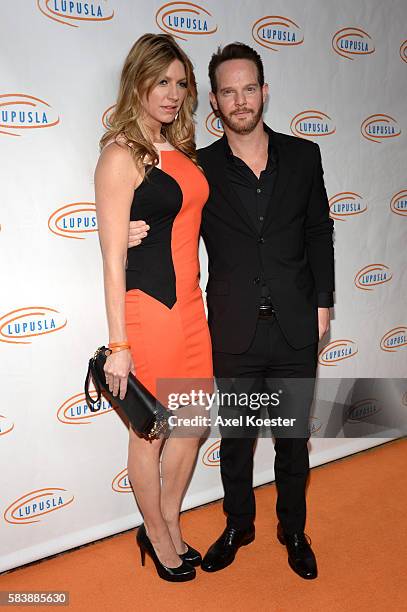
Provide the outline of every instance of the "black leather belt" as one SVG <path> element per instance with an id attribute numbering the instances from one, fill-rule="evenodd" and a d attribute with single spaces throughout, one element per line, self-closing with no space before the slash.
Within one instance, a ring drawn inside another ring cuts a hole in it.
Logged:
<path id="1" fill-rule="evenodd" d="M 269 305 L 265 306 L 260 306 L 259 311 L 259 318 L 262 319 L 268 319 L 274 316 L 274 311 L 273 306 Z"/>

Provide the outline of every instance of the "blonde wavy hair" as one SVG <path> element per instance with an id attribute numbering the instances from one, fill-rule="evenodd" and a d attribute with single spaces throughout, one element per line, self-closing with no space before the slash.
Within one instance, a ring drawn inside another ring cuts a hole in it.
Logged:
<path id="1" fill-rule="evenodd" d="M 168 67 L 175 59 L 180 60 L 185 68 L 187 87 L 186 96 L 175 120 L 169 124 L 163 124 L 161 132 L 170 143 L 197 164 L 195 137 L 195 128 L 193 116 L 197 101 L 197 93 L 196 82 L 191 61 L 172 36 L 167 34 L 154 34 L 148 33 L 140 37 L 132 47 L 124 63 L 121 75 L 119 91 L 116 105 L 107 120 L 108 129 L 99 141 L 101 151 L 109 140 L 124 138 L 129 146 L 138 168 L 144 172 L 145 164 L 157 165 L 160 160 L 151 140 L 151 136 L 143 123 L 143 109 L 142 100 L 144 96 L 148 97 L 153 88 L 157 85 Z"/>

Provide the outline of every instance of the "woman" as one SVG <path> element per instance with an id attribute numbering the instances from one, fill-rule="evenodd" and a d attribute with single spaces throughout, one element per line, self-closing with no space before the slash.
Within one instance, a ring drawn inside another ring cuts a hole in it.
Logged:
<path id="1" fill-rule="evenodd" d="M 197 93 L 192 63 L 170 35 L 146 34 L 137 41 L 128 54 L 122 72 L 118 100 L 110 120 L 110 128 L 101 139 L 101 153 L 95 173 L 96 208 L 104 269 L 104 282 L 110 346 L 113 350 L 105 365 L 106 378 L 111 392 L 124 398 L 128 374 L 131 370 L 155 396 L 158 392 L 158 379 L 174 379 L 212 378 L 211 346 L 199 282 L 198 240 L 202 209 L 207 199 L 209 190 L 205 177 L 196 164 L 193 116 Z M 172 434 L 164 443 L 162 438 L 149 442 L 139 436 L 129 427 L 128 475 L 145 522 L 136 533 L 143 564 L 146 551 L 151 556 L 161 578 L 172 581 L 185 581 L 195 577 L 195 567 L 201 560 L 200 554 L 183 542 L 179 520 L 181 503 L 197 454 L 199 437 L 177 437 Z M 127 250 L 129 221 L 141 217 L 151 223 L 151 230 L 141 246 Z M 162 450 L 161 479 L 159 462 Z"/>

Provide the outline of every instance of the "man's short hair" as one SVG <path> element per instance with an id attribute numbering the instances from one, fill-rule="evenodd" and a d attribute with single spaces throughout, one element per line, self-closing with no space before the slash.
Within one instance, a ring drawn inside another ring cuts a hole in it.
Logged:
<path id="1" fill-rule="evenodd" d="M 245 59 L 254 62 L 257 68 L 259 85 L 264 86 L 264 67 L 260 56 L 255 49 L 243 43 L 235 42 L 225 46 L 223 49 L 219 46 L 217 52 L 213 54 L 209 63 L 208 71 L 212 93 L 217 93 L 216 70 L 223 62 L 234 59 Z"/>

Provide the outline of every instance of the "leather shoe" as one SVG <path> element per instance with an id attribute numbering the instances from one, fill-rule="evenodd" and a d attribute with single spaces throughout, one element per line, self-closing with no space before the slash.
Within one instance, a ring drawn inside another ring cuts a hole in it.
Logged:
<path id="1" fill-rule="evenodd" d="M 291 568 L 301 577 L 305 579 L 313 579 L 317 577 L 317 566 L 315 556 L 304 532 L 299 532 L 292 534 L 284 534 L 280 522 L 277 527 L 277 537 L 281 544 L 286 546 L 288 553 L 288 562 Z"/>
<path id="2" fill-rule="evenodd" d="M 233 562 L 237 551 L 242 546 L 249 545 L 255 538 L 255 529 L 253 524 L 250 528 L 242 530 L 237 529 L 233 527 L 227 527 L 222 534 L 209 549 L 202 561 L 201 566 L 204 571 L 213 572 L 223 569 Z"/>
<path id="3" fill-rule="evenodd" d="M 192 548 L 189 544 L 185 543 L 187 547 L 187 551 L 185 553 L 179 554 L 180 558 L 184 561 L 188 563 L 193 566 L 198 566 L 201 564 L 202 560 L 201 554 L 196 549 Z"/>

